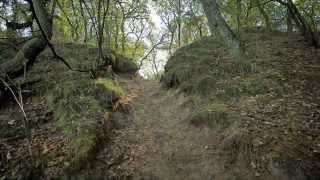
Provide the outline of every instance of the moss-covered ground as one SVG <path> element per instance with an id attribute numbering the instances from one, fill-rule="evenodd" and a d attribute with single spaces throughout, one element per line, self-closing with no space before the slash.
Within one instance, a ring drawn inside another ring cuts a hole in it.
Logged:
<path id="1" fill-rule="evenodd" d="M 313 50 L 301 41 L 301 37 L 295 34 L 288 35 L 283 33 L 276 33 L 272 34 L 264 33 L 258 34 L 251 33 L 243 35 L 249 40 L 245 44 L 245 54 L 239 58 L 232 58 L 222 43 L 214 38 L 206 38 L 178 50 L 169 60 L 165 68 L 165 72 L 161 80 L 162 86 L 166 88 L 175 88 L 188 96 L 193 97 L 192 110 L 189 118 L 189 122 L 199 128 L 208 127 L 217 133 L 219 147 L 229 162 L 230 174 L 233 168 L 239 168 L 246 165 L 259 177 L 272 177 L 278 179 L 298 177 L 320 177 L 316 169 L 320 168 L 317 144 L 319 143 L 319 131 L 311 127 L 318 127 L 319 119 L 318 109 L 319 101 L 319 92 L 314 89 L 320 85 L 320 81 L 311 77 L 318 73 L 316 59 L 320 59 L 318 50 Z"/>
<path id="2" fill-rule="evenodd" d="M 319 50 L 312 49 L 303 42 L 303 38 L 296 34 L 272 33 L 250 33 L 244 35 L 246 53 L 240 58 L 231 58 L 221 41 L 213 38 L 205 38 L 178 50 L 169 60 L 161 81 L 162 89 L 158 82 L 125 75 L 112 76 L 109 67 L 95 74 L 99 77 L 94 80 L 92 74 L 69 71 L 62 63 L 52 57 L 49 51 L 44 52 L 29 73 L 27 78 L 36 77 L 43 80 L 28 87 L 34 93 L 25 98 L 25 107 L 32 132 L 31 149 L 37 160 L 33 161 L 28 155 L 29 144 L 26 138 L 18 107 L 10 101 L 5 107 L 0 108 L 1 137 L 0 150 L 0 169 L 6 178 L 17 179 L 25 177 L 32 179 L 37 177 L 75 179 L 237 179 L 318 179 L 320 163 L 319 150 L 319 96 Z M 67 59 L 72 66 L 82 69 L 94 67 L 96 50 L 82 45 L 65 44 L 56 46 L 58 53 Z M 124 66 L 130 71 L 136 69 L 131 62 L 123 62 L 127 59 L 121 56 L 121 63 L 116 55 L 110 55 L 114 63 L 113 69 L 122 72 Z"/>
<path id="3" fill-rule="evenodd" d="M 6 158 L 2 160 L 10 162 L 0 166 L 8 169 L 5 173 L 5 177 L 15 179 L 30 174 L 31 179 L 45 176 L 52 177 L 57 177 L 64 175 L 72 174 L 90 165 L 100 148 L 106 144 L 113 128 L 111 115 L 107 115 L 113 113 L 115 104 L 127 93 L 118 85 L 108 67 L 101 67 L 94 80 L 91 73 L 72 71 L 67 68 L 64 64 L 53 57 L 49 49 L 46 49 L 38 58 L 34 66 L 27 74 L 27 80 L 36 78 L 38 81 L 27 88 L 34 93 L 25 99 L 25 105 L 27 116 L 30 121 L 29 125 L 31 129 L 33 138 L 31 148 L 34 152 L 34 159 L 35 163 L 27 163 L 30 159 L 27 151 L 29 144 L 23 140 L 25 137 L 21 114 L 16 112 L 20 112 L 13 102 L 8 102 L 9 104 L 0 108 L 3 121 L 3 130 L 0 138 L 8 138 L 8 142 L 9 146 L 0 147 L 1 151 L 1 157 L 9 156 L 10 160 Z M 96 48 L 87 47 L 83 45 L 71 44 L 60 44 L 55 47 L 59 55 L 65 58 L 68 63 L 75 69 L 92 69 L 96 62 Z M 126 73 L 133 73 L 135 64 L 131 59 L 122 56 L 112 54 L 111 56 L 116 63 L 120 58 L 124 63 L 131 64 L 131 71 Z M 17 143 L 13 143 L 9 138 L 18 137 Z M 18 163 L 19 168 L 16 163 L 20 161 L 26 161 L 26 163 Z M 17 148 L 18 143 L 21 143 L 21 148 Z M 34 174 L 35 168 L 39 170 Z M 10 109 L 5 107 L 15 107 Z M 10 149 L 12 145 L 15 149 Z M 7 58 L 3 56 L 0 58 Z"/>

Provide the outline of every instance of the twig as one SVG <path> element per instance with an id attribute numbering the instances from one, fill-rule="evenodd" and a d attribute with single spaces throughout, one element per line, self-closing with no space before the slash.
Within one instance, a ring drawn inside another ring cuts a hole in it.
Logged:
<path id="1" fill-rule="evenodd" d="M 31 131 L 28 126 L 28 121 L 26 113 L 24 109 L 23 100 L 21 91 L 20 87 L 19 89 L 18 98 L 17 96 L 14 92 L 10 85 L 2 78 L 0 76 L 0 80 L 7 89 L 8 87 L 8 89 L 12 95 L 14 99 L 18 105 L 24 117 L 23 119 L 23 123 L 26 137 L 27 137 L 28 144 L 28 148 L 29 154 L 33 161 L 32 145 L 31 143 L 32 139 L 32 135 Z M 10 80 L 9 76 L 8 79 Z"/>

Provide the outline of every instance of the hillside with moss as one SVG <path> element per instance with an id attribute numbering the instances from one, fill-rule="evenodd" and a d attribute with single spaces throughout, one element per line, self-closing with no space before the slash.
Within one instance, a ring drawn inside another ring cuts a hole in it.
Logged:
<path id="1" fill-rule="evenodd" d="M 12 179 L 50 177 L 50 178 L 59 177 L 76 172 L 88 165 L 87 162 L 94 159 L 97 153 L 101 147 L 101 143 L 106 143 L 109 136 L 114 127 L 110 117 L 112 113 L 118 111 L 121 105 L 120 100 L 127 94 L 115 80 L 113 76 L 114 72 L 129 74 L 133 74 L 138 70 L 133 60 L 106 50 L 105 53 L 112 58 L 114 64 L 109 70 L 107 66 L 94 73 L 73 71 L 69 69 L 62 63 L 55 59 L 49 48 L 38 57 L 34 67 L 30 71 L 27 77 L 16 80 L 18 89 L 19 82 L 27 84 L 22 88 L 28 91 L 21 91 L 23 96 L 24 109 L 26 113 L 28 127 L 25 127 L 22 114 L 19 109 L 14 99 L 2 99 L 2 105 L 7 105 L 0 108 L 1 130 L 1 137 L 5 137 L 4 142 L 1 146 L 1 158 L 6 159 L 7 163 L 1 164 L 1 168 L 4 169 L 4 177 Z M 57 52 L 63 56 L 74 69 L 80 69 L 84 67 L 89 67 L 94 65 L 90 58 L 95 58 L 97 49 L 75 44 L 61 44 L 57 46 Z M 30 129 L 31 137 L 24 131 Z M 10 58 L 10 52 L 6 55 Z"/>
<path id="2" fill-rule="evenodd" d="M 298 34 L 276 33 L 249 33 L 243 35 L 246 40 L 245 56 L 235 59 L 230 56 L 220 40 L 207 38 L 180 49 L 170 58 L 165 68 L 161 83 L 166 89 L 177 88 L 180 92 L 192 97 L 190 104 L 192 110 L 188 118 L 189 123 L 200 129 L 209 129 L 215 133 L 215 151 L 219 152 L 226 174 L 232 174 L 241 179 L 317 179 L 319 175 L 319 118 L 319 93 L 318 89 L 320 81 L 316 77 L 319 71 L 318 60 L 320 59 L 319 50 L 310 48 Z"/>
<path id="3" fill-rule="evenodd" d="M 143 79 L 136 73 L 137 67 L 131 59 L 107 50 L 105 52 L 114 62 L 112 66 L 103 66 L 96 73 L 71 71 L 62 63 L 52 56 L 48 48 L 39 56 L 34 66 L 22 82 L 28 82 L 22 88 L 24 108 L 28 121 L 31 137 L 26 132 L 22 114 L 14 99 L 2 99 L 3 105 L 0 109 L 1 162 L 0 166 L 2 177 L 14 179 L 21 179 L 28 177 L 34 179 L 68 178 L 97 179 L 222 179 L 298 179 L 315 180 L 319 178 L 320 159 L 319 94 L 320 81 L 317 77 L 319 70 L 319 50 L 310 48 L 303 38 L 297 34 L 277 33 L 245 33 L 245 54 L 240 58 L 233 58 L 221 40 L 210 37 L 195 42 L 178 50 L 167 62 L 161 81 Z M 80 68 L 94 66 L 92 59 L 96 56 L 96 49 L 77 44 L 58 44 L 55 49 L 75 68 Z M 8 52 L 7 57 L 13 56 Z"/>

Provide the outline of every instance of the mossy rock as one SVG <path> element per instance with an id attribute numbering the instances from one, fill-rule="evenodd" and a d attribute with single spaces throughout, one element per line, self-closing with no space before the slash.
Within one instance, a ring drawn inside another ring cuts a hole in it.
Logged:
<path id="1" fill-rule="evenodd" d="M 105 121 L 104 115 L 108 112 L 112 112 L 112 105 L 124 95 L 124 90 L 110 79 L 99 79 L 95 81 L 81 77 L 60 83 L 54 84 L 48 94 L 48 101 L 49 107 L 53 110 L 54 114 L 57 119 L 57 126 L 71 141 L 66 145 L 68 164 L 69 164 L 68 169 L 75 170 L 82 167 L 83 162 L 88 160 L 95 154 L 91 153 L 97 149 L 98 141 L 109 132 L 105 132 L 110 129 Z"/>
<path id="2" fill-rule="evenodd" d="M 94 135 L 89 133 L 87 134 L 83 133 L 77 137 L 71 142 L 69 143 L 67 147 L 68 151 L 68 159 L 70 163 L 68 169 L 79 169 L 83 167 L 87 164 L 86 160 L 94 158 L 92 157 L 95 151 L 96 151 L 98 141 L 97 136 Z"/>
<path id="3" fill-rule="evenodd" d="M 234 58 L 228 53 L 228 49 L 219 40 L 212 37 L 208 37 L 175 51 L 177 52 L 170 58 L 165 66 L 165 70 L 161 80 L 163 87 L 172 88 L 179 88 L 183 92 L 207 96 L 217 93 L 218 88 L 222 89 L 225 87 L 219 87 L 218 82 L 225 81 L 230 81 L 236 77 L 245 77 L 254 74 L 259 70 L 255 62 L 249 58 L 244 57 L 239 59 Z"/>
<path id="4" fill-rule="evenodd" d="M 117 84 L 110 79 L 102 78 L 98 78 L 100 79 L 95 80 L 95 86 L 94 90 L 95 98 L 99 101 L 102 106 L 108 109 L 112 110 L 113 106 L 121 97 L 125 95 L 125 91 Z"/>
<path id="5" fill-rule="evenodd" d="M 205 126 L 214 129 L 219 130 L 223 130 L 227 128 L 233 124 L 238 118 L 236 115 L 236 113 L 231 110 L 230 110 L 229 106 L 221 102 L 216 102 L 211 104 L 210 104 L 198 109 L 191 115 L 190 120 L 191 124 L 192 124 L 198 127 Z"/>
<path id="6" fill-rule="evenodd" d="M 116 58 L 114 64 L 113 62 L 112 69 L 117 73 L 123 73 L 134 74 L 138 71 L 138 67 L 136 63 L 135 63 L 133 59 L 128 58 L 121 55 L 116 55 L 115 58 Z"/>

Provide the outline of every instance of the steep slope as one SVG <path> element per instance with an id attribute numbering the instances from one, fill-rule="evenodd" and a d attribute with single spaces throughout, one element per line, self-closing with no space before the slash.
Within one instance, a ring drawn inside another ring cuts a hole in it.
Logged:
<path id="1" fill-rule="evenodd" d="M 14 91 L 19 91 L 18 82 L 30 82 L 22 87 L 22 98 L 24 111 L 26 112 L 26 118 L 24 118 L 20 108 L 11 96 L 9 90 L 5 95 L 10 99 L 0 99 L 0 179 L 40 179 L 47 178 L 49 179 L 74 173 L 89 165 L 88 161 L 94 159 L 99 149 L 101 142 L 106 143 L 113 127 L 110 122 L 108 115 L 116 111 L 113 106 L 126 94 L 123 90 L 113 79 L 112 73 L 109 67 L 103 67 L 95 73 L 96 80 L 93 78 L 93 74 L 84 72 L 71 71 L 60 62 L 53 58 L 48 48 L 38 58 L 34 66 L 27 74 L 26 79 L 22 77 L 11 81 L 17 82 L 15 87 L 13 84 Z M 71 44 L 59 44 L 56 48 L 59 54 L 63 57 L 76 69 L 87 69 L 94 66 L 97 50 L 94 48 L 89 48 L 83 45 Z M 137 67 L 133 61 L 120 55 L 111 54 L 107 50 L 106 54 L 113 58 L 114 64 L 112 67 L 116 72 L 128 73 L 136 73 Z"/>
<path id="2" fill-rule="evenodd" d="M 241 179 L 316 179 L 320 177 L 318 169 L 320 168 L 320 137 L 319 90 L 320 84 L 319 77 L 319 51 L 308 46 L 298 34 L 275 33 L 271 34 L 245 34 L 247 56 L 237 60 L 230 58 L 221 41 L 209 38 L 194 43 L 177 51 L 166 66 L 164 75 L 161 83 L 168 88 L 177 88 L 181 91 L 200 100 L 193 106 L 193 111 L 189 119 L 191 124 L 200 129 L 210 128 L 217 134 L 213 139 L 217 139 L 219 144 L 216 148 L 222 152 L 221 156 L 223 160 L 222 165 L 226 167 L 225 174 L 232 174 Z"/>

